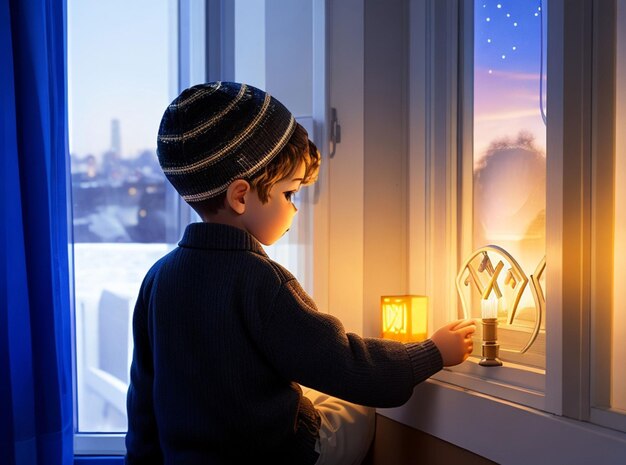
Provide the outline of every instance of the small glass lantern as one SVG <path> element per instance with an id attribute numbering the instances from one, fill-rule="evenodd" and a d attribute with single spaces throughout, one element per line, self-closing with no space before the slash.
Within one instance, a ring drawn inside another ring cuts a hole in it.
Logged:
<path id="1" fill-rule="evenodd" d="M 396 340 L 402 342 L 419 342 L 427 339 L 427 325 L 428 303 L 427 296 L 415 295 L 403 295 L 399 296 L 382 296 L 381 301 L 382 323 L 382 338 Z"/>

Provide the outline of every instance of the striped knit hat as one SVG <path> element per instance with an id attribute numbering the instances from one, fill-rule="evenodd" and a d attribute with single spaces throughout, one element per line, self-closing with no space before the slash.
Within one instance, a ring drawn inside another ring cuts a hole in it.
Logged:
<path id="1" fill-rule="evenodd" d="M 162 118 L 158 134 L 157 151 L 159 162 L 167 178 L 186 202 L 197 202 L 214 197 L 227 190 L 228 185 L 236 179 L 248 179 L 272 160 L 288 142 L 295 128 L 295 118 L 279 101 L 257 88 L 244 84 L 229 82 L 213 82 L 194 86 L 183 91 L 167 108 Z"/>

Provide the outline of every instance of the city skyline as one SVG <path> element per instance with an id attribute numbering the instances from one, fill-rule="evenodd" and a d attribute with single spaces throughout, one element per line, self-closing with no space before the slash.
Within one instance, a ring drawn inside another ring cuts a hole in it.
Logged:
<path id="1" fill-rule="evenodd" d="M 156 141 L 152 147 L 140 147 L 138 144 L 132 154 L 124 150 L 124 140 L 122 122 L 117 118 L 113 118 L 109 123 L 108 142 L 108 146 L 103 140 L 100 151 L 95 152 L 87 151 L 80 153 L 70 149 L 70 155 L 78 159 L 83 159 L 86 157 L 93 156 L 101 162 L 102 157 L 108 154 L 113 153 L 119 156 L 123 159 L 131 160 L 140 156 L 146 152 L 150 152 L 156 154 Z"/>
<path id="2" fill-rule="evenodd" d="M 105 2 L 94 0 L 68 0 L 68 102 L 70 151 L 78 156 L 92 154 L 98 157 L 110 149 L 110 121 L 116 118 L 119 122 L 122 141 L 122 157 L 133 157 L 142 151 L 155 149 L 159 122 L 165 108 L 172 98 L 172 85 L 175 91 L 175 67 L 171 66 L 176 43 L 175 16 L 171 14 L 172 0 L 112 0 Z"/>

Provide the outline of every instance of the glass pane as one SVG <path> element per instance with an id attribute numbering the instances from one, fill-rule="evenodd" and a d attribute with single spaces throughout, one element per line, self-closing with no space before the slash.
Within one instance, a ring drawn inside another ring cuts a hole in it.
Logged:
<path id="1" fill-rule="evenodd" d="M 626 412 L 626 356 L 626 288 L 623 284 L 623 278 L 626 274 L 626 136 L 620 128 L 624 128 L 626 124 L 626 91 L 623 85 L 616 85 L 616 125 L 615 193 L 614 254 L 614 282 L 612 352 L 611 401 L 611 407 Z M 616 83 L 626 82 L 626 0 L 618 0 L 617 5 L 618 10 L 617 21 L 617 65 Z"/>
<path id="2" fill-rule="evenodd" d="M 503 261 L 504 267 L 498 278 L 492 294 L 498 298 L 498 335 L 501 359 L 541 367 L 545 367 L 545 318 L 538 314 L 533 285 L 543 288 L 541 268 L 545 253 L 546 158 L 545 91 L 546 86 L 545 59 L 546 18 L 542 0 L 497 1 L 493 0 L 476 0 L 474 4 L 474 72 L 473 247 L 474 251 L 489 244 L 503 248 L 519 267 L 501 257 L 491 258 L 494 269 L 482 271 L 483 287 L 487 285 L 498 262 Z M 481 297 L 474 292 L 471 308 L 474 317 L 480 317 Z M 531 338 L 535 342 L 522 354 Z M 539 279 L 533 284 L 532 274 Z"/>
<path id="3" fill-rule="evenodd" d="M 277 98 L 295 115 L 297 120 L 309 133 L 309 138 L 313 140 L 312 97 L 313 54 L 312 29 L 313 5 L 309 0 L 275 0 L 271 2 L 251 2 L 247 0 L 236 0 L 234 6 L 235 23 L 234 27 L 235 39 L 234 71 L 236 81 L 244 82 L 264 90 Z M 304 187 L 295 198 L 295 204 L 299 211 L 288 233 L 273 245 L 264 247 L 269 256 L 292 272 L 307 291 L 312 292 L 311 260 L 306 259 L 311 243 L 308 233 L 311 228 L 310 211 L 313 195 L 313 187 Z"/>
<path id="4" fill-rule="evenodd" d="M 174 0 L 101 1 L 97 0 L 68 0 L 68 85 L 75 273 L 77 392 L 78 430 L 101 432 L 126 431 L 125 401 L 132 348 L 131 326 L 132 310 L 141 281 L 149 267 L 170 248 L 171 233 L 177 226 L 171 207 L 172 192 L 166 183 L 156 157 L 156 136 L 160 119 L 176 88 L 177 35 L 176 4 Z"/>

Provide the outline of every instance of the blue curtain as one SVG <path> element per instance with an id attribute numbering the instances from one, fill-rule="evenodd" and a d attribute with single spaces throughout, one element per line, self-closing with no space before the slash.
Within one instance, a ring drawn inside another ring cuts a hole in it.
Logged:
<path id="1" fill-rule="evenodd" d="M 0 0 L 0 216 L 0 396 L 0 464 L 71 464 L 73 460 L 73 425 L 72 394 L 70 293 L 67 207 L 67 147 L 65 2 L 61 0 Z"/>

